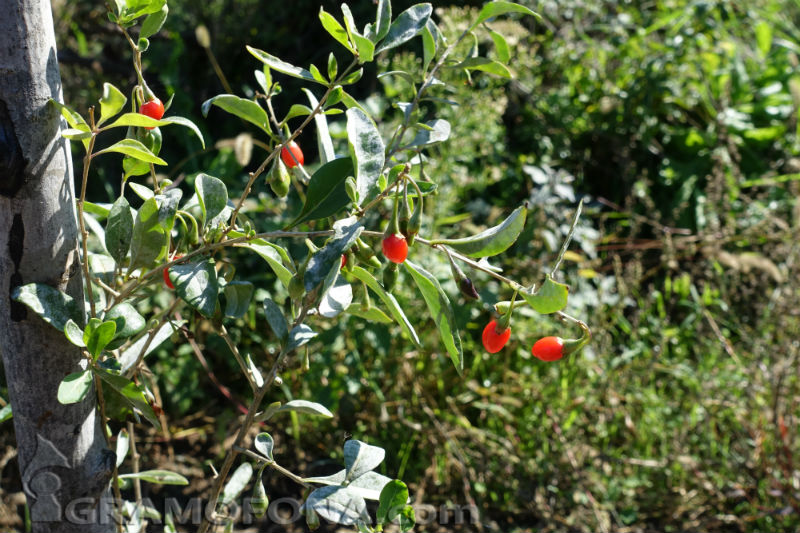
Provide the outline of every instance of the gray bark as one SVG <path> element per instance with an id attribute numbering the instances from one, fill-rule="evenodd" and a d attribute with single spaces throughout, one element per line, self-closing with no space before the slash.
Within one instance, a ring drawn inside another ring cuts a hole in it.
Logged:
<path id="1" fill-rule="evenodd" d="M 62 377 L 86 367 L 78 349 L 67 341 L 65 336 L 22 305 L 12 301 L 10 295 L 15 287 L 33 282 L 44 283 L 66 292 L 80 302 L 84 302 L 78 243 L 71 160 L 68 144 L 60 138 L 60 113 L 47 101 L 51 98 L 61 100 L 61 86 L 49 0 L 3 0 L 0 21 L 0 347 L 13 413 L 20 469 L 35 532 L 77 532 L 114 531 L 113 525 L 95 523 L 91 501 L 106 494 L 114 457 L 104 444 L 92 391 L 82 403 L 65 406 L 56 401 L 57 390 Z M 68 511 L 77 517 L 84 524 L 70 523 Z"/>

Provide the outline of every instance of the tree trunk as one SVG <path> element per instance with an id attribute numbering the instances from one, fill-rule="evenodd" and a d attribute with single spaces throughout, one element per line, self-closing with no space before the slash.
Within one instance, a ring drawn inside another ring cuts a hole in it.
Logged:
<path id="1" fill-rule="evenodd" d="M 97 506 L 97 499 L 106 494 L 114 457 L 103 441 L 93 389 L 83 402 L 61 406 L 56 396 L 60 381 L 68 374 L 86 368 L 79 349 L 68 342 L 63 334 L 9 297 L 15 287 L 34 282 L 47 284 L 66 292 L 79 302 L 84 302 L 79 253 L 71 158 L 67 142 L 60 138 L 60 113 L 47 101 L 51 98 L 61 100 L 61 86 L 49 0 L 11 0 L 4 2 L 0 22 L 0 344 L 16 434 L 20 472 L 30 511 L 34 532 L 85 532 L 114 531 L 113 523 L 100 524 L 98 511 L 109 505 Z"/>

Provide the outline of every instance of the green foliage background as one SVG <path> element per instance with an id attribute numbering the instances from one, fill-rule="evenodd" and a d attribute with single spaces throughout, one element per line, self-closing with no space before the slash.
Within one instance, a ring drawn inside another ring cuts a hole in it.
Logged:
<path id="1" fill-rule="evenodd" d="M 798 245 L 800 233 L 798 133 L 800 10 L 793 0 L 703 1 L 550 0 L 526 3 L 543 15 L 543 21 L 506 19 L 487 24 L 509 38 L 516 78 L 511 82 L 480 74 L 437 96 L 459 102 L 438 115 L 454 124 L 452 140 L 440 146 L 425 170 L 441 184 L 439 194 L 428 204 L 422 234 L 461 235 L 495 223 L 523 201 L 531 203 L 528 225 L 519 242 L 498 260 L 511 278 L 538 284 L 556 256 L 578 197 L 589 201 L 563 272 L 571 288 L 569 313 L 587 320 L 596 335 L 593 344 L 578 356 L 550 365 L 530 357 L 532 343 L 543 334 L 579 335 L 539 316 L 515 314 L 511 344 L 498 355 L 485 354 L 479 339 L 491 303 L 510 297 L 484 275 L 474 277 L 485 304 L 463 301 L 449 281 L 467 354 L 467 375 L 460 379 L 439 344 L 432 321 L 417 327 L 427 350 L 416 353 L 395 329 L 350 317 L 331 324 L 313 344 L 308 372 L 291 369 L 283 373 L 285 397 L 314 399 L 337 414 L 329 423 L 295 416 L 287 427 L 273 430 L 282 464 L 314 476 L 347 435 L 387 447 L 386 474 L 404 479 L 423 503 L 476 504 L 485 527 L 504 530 L 612 530 L 795 531 L 800 525 L 798 450 Z M 339 54 L 314 15 L 320 5 L 335 13 L 336 2 L 297 1 L 276 6 L 252 0 L 174 1 L 167 25 L 145 56 L 152 88 L 164 98 L 174 94 L 173 109 L 199 123 L 211 148 L 201 153 L 195 140 L 168 132 L 161 155 L 169 161 L 172 180 L 204 170 L 220 177 L 235 191 L 263 155 L 257 146 L 246 165 L 233 149 L 243 124 L 216 113 L 203 120 L 199 103 L 224 91 L 194 33 L 199 24 L 209 27 L 213 52 L 235 92 L 254 91 L 252 71 L 260 66 L 243 49 L 249 43 L 296 64 L 325 63 L 329 50 Z M 123 37 L 111 31 L 102 4 L 83 0 L 54 3 L 65 97 L 75 109 L 86 109 L 97 97 L 103 80 L 124 87 L 134 84 Z M 177 338 L 154 365 L 166 411 L 178 428 L 196 427 L 197 407 L 212 398 L 199 438 L 218 442 L 236 414 L 183 339 Z M 218 381 L 228 386 L 235 402 L 247 387 L 222 339 L 199 327 L 193 332 Z M 391 104 L 407 97 L 410 88 L 398 77 L 360 84 L 360 97 L 386 120 L 386 136 L 400 113 Z M 254 310 L 232 333 L 255 358 L 274 348 L 262 315 Z M 436 16 L 449 37 L 466 27 L 472 3 L 437 2 Z M 257 258 L 233 255 L 238 274 L 264 288 L 271 279 Z M 263 185 L 255 200 L 265 220 L 298 204 L 280 202 Z M 117 169 L 98 167 L 92 196 L 112 198 Z M 407 51 L 380 58 L 379 70 L 399 70 L 419 59 Z M 409 289 L 402 303 L 419 322 L 426 316 L 423 302 Z M 450 268 L 437 258 L 418 258 L 444 281 Z M 296 83 L 283 82 L 285 107 L 301 99 Z M 374 6 L 364 1 L 353 6 L 356 20 L 366 20 Z M 313 135 L 305 133 L 306 160 L 315 159 Z M 491 51 L 489 39 L 477 45 Z"/>

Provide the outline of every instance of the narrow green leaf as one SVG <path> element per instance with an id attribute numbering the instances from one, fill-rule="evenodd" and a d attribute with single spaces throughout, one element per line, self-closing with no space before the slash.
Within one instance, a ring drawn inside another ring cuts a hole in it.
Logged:
<path id="1" fill-rule="evenodd" d="M 419 288 L 434 321 L 438 327 L 441 339 L 460 375 L 463 371 L 464 365 L 464 356 L 459 331 L 455 319 L 452 307 L 449 299 L 434 276 L 418 265 L 406 260 L 404 264 Z"/>
<path id="2" fill-rule="evenodd" d="M 70 296 L 48 285 L 33 283 L 15 288 L 12 293 L 12 298 L 16 301 L 25 305 L 37 314 L 46 322 L 60 331 L 64 330 L 69 319 L 78 324 L 84 324 L 82 305 L 77 302 Z"/>
<path id="3" fill-rule="evenodd" d="M 139 479 L 150 483 L 162 485 L 176 485 L 181 486 L 188 485 L 189 481 L 183 476 L 179 474 L 165 470 L 148 470 L 135 473 L 131 473 L 118 475 L 120 479 Z"/>
<path id="4" fill-rule="evenodd" d="M 389 324 L 394 321 L 379 308 L 372 306 L 367 309 L 363 309 L 361 303 L 353 303 L 348 306 L 346 310 L 347 313 L 364 319 L 370 322 Z"/>
<path id="5" fill-rule="evenodd" d="M 84 212 L 93 214 L 97 216 L 99 220 L 108 217 L 111 209 L 111 204 L 103 203 L 95 203 L 87 201 L 84 204 Z"/>
<path id="6" fill-rule="evenodd" d="M 251 464 L 247 462 L 244 462 L 236 469 L 223 489 L 219 504 L 223 505 L 223 506 L 236 500 L 249 482 L 253 474 L 253 470 Z"/>
<path id="7" fill-rule="evenodd" d="M 277 71 L 290 76 L 310 81 L 319 83 L 308 70 L 295 66 L 283 61 L 276 57 L 261 50 L 247 46 L 247 50 L 257 59 L 271 68 Z"/>
<path id="8" fill-rule="evenodd" d="M 337 221 L 334 225 L 334 236 L 319 250 L 312 255 L 308 262 L 304 276 L 304 284 L 306 292 L 310 293 L 329 276 L 331 269 L 335 268 L 337 272 L 341 264 L 341 256 L 350 249 L 363 230 L 361 222 L 355 217 L 350 217 Z M 320 293 L 319 298 L 324 295 Z"/>
<path id="9" fill-rule="evenodd" d="M 103 83 L 103 94 L 99 101 L 100 105 L 100 118 L 98 122 L 98 126 L 103 124 L 106 121 L 121 111 L 127 101 L 126 96 L 118 89 L 110 83 Z"/>
<path id="10" fill-rule="evenodd" d="M 369 445 L 361 441 L 352 439 L 345 442 L 344 447 L 344 457 L 346 473 L 345 478 L 345 484 L 376 468 L 385 459 L 385 450 L 379 447 Z"/>
<path id="11" fill-rule="evenodd" d="M 115 453 L 116 457 L 116 466 L 119 467 L 121 466 L 125 459 L 129 450 L 130 441 L 130 437 L 126 429 L 122 428 L 118 434 L 116 444 L 116 449 Z"/>
<path id="12" fill-rule="evenodd" d="M 408 503 L 409 493 L 407 486 L 401 480 L 393 480 L 384 486 L 380 494 L 379 502 L 379 506 L 376 513 L 376 522 L 380 525 L 391 522 L 397 518 Z"/>
<path id="13" fill-rule="evenodd" d="M 149 14 L 145 19 L 142 24 L 139 37 L 146 39 L 157 33 L 162 27 L 168 15 L 168 7 L 166 2 L 159 11 Z"/>
<path id="14" fill-rule="evenodd" d="M 156 428 L 160 428 L 160 424 L 152 408 L 147 401 L 142 391 L 130 380 L 120 375 L 114 374 L 103 369 L 95 369 L 96 374 L 106 383 L 119 394 L 124 401 L 130 406 L 136 409 Z"/>
<path id="15" fill-rule="evenodd" d="M 402 532 L 411 531 L 415 527 L 416 523 L 415 511 L 413 506 L 407 504 L 403 509 L 400 515 L 400 528 Z"/>
<path id="16" fill-rule="evenodd" d="M 282 310 L 279 305 L 269 298 L 267 298 L 263 301 L 263 305 L 267 321 L 271 329 L 278 339 L 282 341 L 288 337 L 288 324 L 285 318 Z"/>
<path id="17" fill-rule="evenodd" d="M 171 125 L 173 124 L 182 126 L 190 129 L 201 142 L 201 147 L 205 150 L 205 145 L 204 138 L 199 128 L 193 121 L 181 116 L 171 116 L 163 118 L 159 121 L 162 125 Z"/>
<path id="18" fill-rule="evenodd" d="M 228 198 L 228 193 L 225 184 L 218 178 L 203 173 L 196 175 L 194 185 L 201 211 L 201 221 L 204 227 L 212 220 L 223 211 L 227 204 Z"/>
<path id="19" fill-rule="evenodd" d="M 430 129 L 420 128 L 414 139 L 403 149 L 419 146 L 425 146 L 445 141 L 449 138 L 451 130 L 451 126 L 449 122 L 443 119 L 437 119 L 424 123 Z"/>
<path id="20" fill-rule="evenodd" d="M 0 408 L 0 423 L 10 420 L 13 416 L 12 404 L 6 404 L 4 407 Z"/>
<path id="21" fill-rule="evenodd" d="M 265 260 L 270 267 L 284 286 L 288 288 L 289 283 L 293 275 L 292 271 L 285 265 L 291 266 L 291 262 L 288 258 L 284 249 L 273 243 L 260 239 L 255 239 L 251 241 L 238 244 L 235 246 L 252 250 Z M 233 237 L 237 236 L 237 232 L 231 231 L 229 235 Z"/>
<path id="22" fill-rule="evenodd" d="M 472 57 L 466 59 L 460 63 L 453 65 L 449 65 L 445 68 L 454 69 L 462 69 L 483 71 L 495 75 L 509 79 L 513 78 L 511 71 L 502 63 L 487 58 L 479 57 Z"/>
<path id="23" fill-rule="evenodd" d="M 402 12 L 391 25 L 383 41 L 376 50 L 376 54 L 398 46 L 410 40 L 424 28 L 432 12 L 432 6 L 428 3 L 415 5 Z"/>
<path id="24" fill-rule="evenodd" d="M 168 233 L 159 220 L 159 205 L 155 197 L 145 201 L 138 211 L 134 224 L 131 246 L 131 259 L 130 268 L 149 267 L 165 256 L 167 251 Z"/>
<path id="25" fill-rule="evenodd" d="M 528 289 L 521 290 L 520 293 L 532 308 L 537 312 L 543 314 L 548 314 L 557 312 L 562 310 L 566 307 L 568 300 L 568 287 L 553 280 L 551 276 L 547 275 L 545 282 L 539 290 L 535 293 Z"/>
<path id="26" fill-rule="evenodd" d="M 427 72 L 429 67 L 435 56 L 438 49 L 438 42 L 435 24 L 430 18 L 421 32 L 423 47 L 423 72 Z"/>
<path id="27" fill-rule="evenodd" d="M 347 109 L 347 123 L 348 143 L 351 156 L 355 164 L 357 190 L 359 197 L 359 206 L 369 201 L 378 193 L 378 180 L 385 161 L 385 145 L 376 126 L 369 116 L 357 108 Z"/>
<path id="28" fill-rule="evenodd" d="M 500 224 L 473 236 L 459 239 L 449 239 L 433 240 L 430 244 L 444 244 L 457 251 L 470 257 L 489 257 L 501 253 L 510 247 L 518 238 L 524 227 L 527 211 L 526 206 L 521 206 L 516 209 Z"/>
<path id="29" fill-rule="evenodd" d="M 211 318 L 214 314 L 216 309 L 219 286 L 214 260 L 211 258 L 197 262 L 179 263 L 171 267 L 169 273 L 170 279 L 174 285 L 177 295 L 187 303 L 207 318 Z"/>
<path id="30" fill-rule="evenodd" d="M 502 1 L 493 1 L 484 5 L 475 22 L 471 25 L 470 30 L 489 19 L 495 17 L 505 14 L 515 12 L 533 16 L 537 18 L 541 18 L 538 14 L 526 7 L 512 2 Z"/>
<path id="31" fill-rule="evenodd" d="M 290 119 L 300 116 L 306 116 L 312 114 L 313 110 L 307 106 L 300 104 L 293 104 L 287 114 L 281 122 L 284 123 Z"/>
<path id="32" fill-rule="evenodd" d="M 201 109 L 203 116 L 207 116 L 211 106 L 214 105 L 229 113 L 234 115 L 257 126 L 266 133 L 270 134 L 269 120 L 266 111 L 254 101 L 245 99 L 231 94 L 222 94 L 205 101 L 202 105 Z"/>
<path id="33" fill-rule="evenodd" d="M 490 35 L 494 43 L 497 56 L 498 60 L 502 63 L 506 64 L 510 60 L 511 54 L 510 49 L 508 45 L 506 40 L 503 35 L 491 29 Z"/>
<path id="34" fill-rule="evenodd" d="M 375 27 L 374 43 L 377 43 L 383 39 L 389 31 L 391 23 L 392 13 L 391 0 L 378 0 Z"/>
<path id="35" fill-rule="evenodd" d="M 348 49 L 351 53 L 355 54 L 356 52 L 352 45 L 350 44 L 346 30 L 336 19 L 332 14 L 326 12 L 323 7 L 320 7 L 319 18 L 324 29 L 338 42 Z"/>
<path id="36" fill-rule="evenodd" d="M 352 267 L 350 274 L 362 281 L 373 291 L 376 293 L 386 306 L 396 322 L 399 323 L 415 346 L 421 347 L 419 339 L 416 332 L 398 303 L 394 296 L 385 291 L 378 281 L 367 271 L 358 265 Z"/>
<path id="37" fill-rule="evenodd" d="M 150 334 L 144 335 L 122 352 L 119 358 L 122 373 L 127 372 L 137 360 L 147 343 L 147 348 L 145 356 L 151 353 L 172 336 L 185 321 L 169 321 L 161 326 L 155 333 L 152 340 L 148 342 Z"/>
<path id="38" fill-rule="evenodd" d="M 321 166 L 311 177 L 307 191 L 306 201 L 300 213 L 286 228 L 290 228 L 309 220 L 314 220 L 331 216 L 350 203 L 346 192 L 344 183 L 347 177 L 353 173 L 353 161 L 348 157 L 333 160 Z"/>
<path id="39" fill-rule="evenodd" d="M 263 433 L 258 434 L 254 440 L 254 445 L 255 449 L 270 461 L 274 461 L 273 452 L 274 445 L 274 441 L 270 434 L 265 432 L 261 432 Z"/>
<path id="40" fill-rule="evenodd" d="M 152 189 L 144 185 L 132 182 L 128 183 L 128 185 L 133 192 L 140 198 L 145 201 L 155 197 L 155 193 Z"/>
<path id="41" fill-rule="evenodd" d="M 124 154 L 138 160 L 159 165 L 167 165 L 167 162 L 155 155 L 139 141 L 132 139 L 124 139 L 103 150 L 96 152 L 93 157 L 102 154 L 115 152 Z"/>
<path id="42" fill-rule="evenodd" d="M 247 312 L 254 293 L 254 286 L 251 282 L 243 281 L 233 281 L 225 285 L 224 292 L 226 301 L 225 316 L 231 318 L 239 318 L 245 315 Z"/>
<path id="43" fill-rule="evenodd" d="M 88 369 L 84 371 L 72 373 L 66 376 L 59 385 L 57 396 L 59 403 L 66 405 L 81 402 L 85 398 L 93 383 L 93 375 L 91 370 Z"/>
<path id="44" fill-rule="evenodd" d="M 327 120 L 324 114 L 317 114 L 314 118 L 316 128 L 318 149 L 320 155 L 320 159 L 323 165 L 336 158 L 332 140 L 329 129 Z M 303 88 L 308 98 L 311 108 L 314 109 L 318 106 L 319 102 L 310 90 Z"/>
<path id="45" fill-rule="evenodd" d="M 333 414 L 325 407 L 318 403 L 302 400 L 292 400 L 279 407 L 275 412 L 297 412 L 327 418 L 333 418 Z"/>
<path id="46" fill-rule="evenodd" d="M 127 255 L 131 244 L 133 233 L 134 221 L 130 206 L 124 196 L 120 196 L 113 204 L 108 214 L 105 233 L 105 246 L 109 253 L 117 263 L 122 263 Z"/>

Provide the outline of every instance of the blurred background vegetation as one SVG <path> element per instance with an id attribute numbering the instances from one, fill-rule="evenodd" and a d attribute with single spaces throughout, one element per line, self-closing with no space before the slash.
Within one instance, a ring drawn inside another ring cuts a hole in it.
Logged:
<path id="1" fill-rule="evenodd" d="M 271 427 L 279 462 L 307 476 L 335 471 L 343 439 L 351 436 L 388 448 L 382 473 L 407 481 L 418 503 L 478 506 L 480 520 L 465 531 L 797 531 L 800 527 L 800 471 L 793 461 L 798 451 L 798 354 L 800 350 L 800 169 L 798 109 L 800 105 L 800 4 L 795 0 L 547 0 L 522 2 L 543 15 L 542 20 L 506 18 L 487 24 L 509 38 L 514 81 L 483 75 L 451 79 L 455 86 L 437 95 L 459 103 L 435 112 L 454 126 L 450 141 L 434 149 L 426 169 L 440 190 L 427 209 L 422 235 L 466 234 L 497 222 L 521 202 L 530 202 L 529 223 L 517 245 L 496 260 L 510 278 L 538 284 L 556 256 L 579 198 L 588 203 L 561 275 L 571 287 L 569 313 L 587 321 L 595 333 L 591 346 L 571 359 L 548 365 L 530 357 L 531 344 L 542 335 L 578 336 L 551 319 L 523 312 L 515 314 L 511 344 L 493 356 L 481 348 L 480 332 L 490 317 L 488 305 L 511 296 L 487 276 L 474 275 L 484 304 L 463 300 L 449 280 L 467 355 L 467 373 L 460 379 L 443 351 L 420 298 L 411 289 L 397 291 L 402 304 L 416 320 L 426 351 L 417 353 L 392 327 L 351 317 L 317 323 L 324 332 L 312 348 L 310 371 L 288 367 L 279 400 L 295 397 L 321 402 L 337 415 L 329 421 L 294 416 L 285 427 Z M 235 94 L 253 94 L 256 63 L 243 47 L 249 43 L 298 65 L 324 65 L 329 52 L 345 57 L 316 20 L 319 6 L 338 14 L 338 2 L 230 0 L 170 1 L 170 18 L 145 55 L 147 79 L 161 99 L 174 95 L 173 112 L 194 119 L 204 131 L 209 149 L 175 131 L 165 131 L 162 156 L 170 162 L 170 179 L 191 179 L 200 169 L 221 177 L 234 191 L 266 153 L 256 146 L 248 157 L 243 123 L 213 110 L 206 120 L 199 114 L 202 101 L 226 91 L 194 34 L 200 24 L 208 28 L 213 53 Z M 177 336 L 150 361 L 173 435 L 148 435 L 144 464 L 178 465 L 194 477 L 209 476 L 205 458 L 217 459 L 249 390 L 223 340 L 199 323 L 193 324 L 196 347 Z M 127 44 L 106 20 L 103 4 L 89 0 L 54 1 L 65 101 L 82 111 L 98 99 L 103 80 L 125 88 L 134 85 Z M 406 69 L 418 61 L 413 46 L 381 59 L 356 90 L 390 133 L 400 114 L 391 104 L 408 98 L 409 84 L 395 76 L 375 79 L 377 72 Z M 260 310 L 230 328 L 244 350 L 264 359 L 274 347 Z M 251 204 L 251 217 L 265 230 L 278 225 L 277 214 L 296 208 L 297 198 L 279 200 L 263 185 Z M 450 38 L 465 28 L 480 2 L 434 2 L 436 20 Z M 239 275 L 271 294 L 281 290 L 259 259 L 231 253 Z M 112 201 L 120 170 L 98 166 L 90 198 Z M 450 270 L 441 257 L 411 255 L 446 282 Z M 282 80 L 284 106 L 306 101 L 294 80 Z M 290 482 L 270 477 L 269 497 L 301 494 Z M 353 2 L 355 20 L 367 21 L 375 10 L 371 2 Z M 301 136 L 308 160 L 315 160 L 313 131 Z M 343 120 L 330 116 L 334 135 L 344 144 Z M 2 471 L 5 480 L 14 477 L 12 460 Z M 493 49 L 485 32 L 479 46 Z M 397 13 L 411 2 L 396 2 Z"/>

